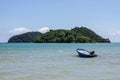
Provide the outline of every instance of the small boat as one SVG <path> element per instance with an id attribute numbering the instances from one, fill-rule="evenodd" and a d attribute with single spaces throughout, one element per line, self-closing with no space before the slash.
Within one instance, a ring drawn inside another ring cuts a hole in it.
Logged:
<path id="1" fill-rule="evenodd" d="M 96 56 L 98 55 L 94 54 L 94 51 L 90 52 L 84 49 L 78 49 L 80 48 L 76 49 L 77 52 L 79 57 L 87 58 L 98 57 Z"/>

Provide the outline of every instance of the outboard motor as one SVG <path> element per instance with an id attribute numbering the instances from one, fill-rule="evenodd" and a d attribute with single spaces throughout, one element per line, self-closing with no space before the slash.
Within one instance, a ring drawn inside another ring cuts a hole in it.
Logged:
<path id="1" fill-rule="evenodd" d="M 91 51 L 90 54 L 90 55 L 94 55 L 95 51 Z"/>

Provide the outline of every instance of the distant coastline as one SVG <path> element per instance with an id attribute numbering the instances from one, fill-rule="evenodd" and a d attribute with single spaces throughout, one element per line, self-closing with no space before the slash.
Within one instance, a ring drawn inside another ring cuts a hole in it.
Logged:
<path id="1" fill-rule="evenodd" d="M 104 38 L 97 34 L 93 31 L 92 30 L 85 27 L 76 27 L 70 30 L 59 29 L 55 30 L 51 30 L 43 34 L 44 33 L 36 32 L 29 32 L 18 35 L 12 36 L 8 41 L 8 43 L 108 43 L 112 42 L 108 39 Z"/>

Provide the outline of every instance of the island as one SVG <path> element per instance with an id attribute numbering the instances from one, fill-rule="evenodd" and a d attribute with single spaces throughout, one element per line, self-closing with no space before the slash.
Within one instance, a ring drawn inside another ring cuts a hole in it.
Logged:
<path id="1" fill-rule="evenodd" d="M 93 31 L 92 30 L 87 28 L 88 27 L 77 27 L 73 28 L 71 30 L 59 29 L 55 30 L 51 30 L 45 33 L 35 32 L 29 32 L 18 35 L 12 36 L 8 41 L 8 43 L 110 43 L 110 40 L 108 38 L 104 38 L 97 34 Z"/>

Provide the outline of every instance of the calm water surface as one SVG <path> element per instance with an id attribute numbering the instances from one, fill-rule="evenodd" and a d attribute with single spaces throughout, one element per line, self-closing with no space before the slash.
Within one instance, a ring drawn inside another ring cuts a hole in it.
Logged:
<path id="1" fill-rule="evenodd" d="M 16 44 L 8 43 L 1 43 L 0 46 L 0 80 L 120 80 L 120 43 L 95 43 L 91 44 L 87 43 L 83 44 L 76 43 L 78 44 L 68 44 L 64 43 L 62 44 L 48 43 L 44 44 L 24 43 L 19 43 L 21 44 L 14 43 Z M 96 54 L 100 55 L 96 58 L 80 58 L 75 55 L 77 55 L 76 50 L 78 48 L 82 48 L 92 51 L 90 50 L 95 50 Z"/>

